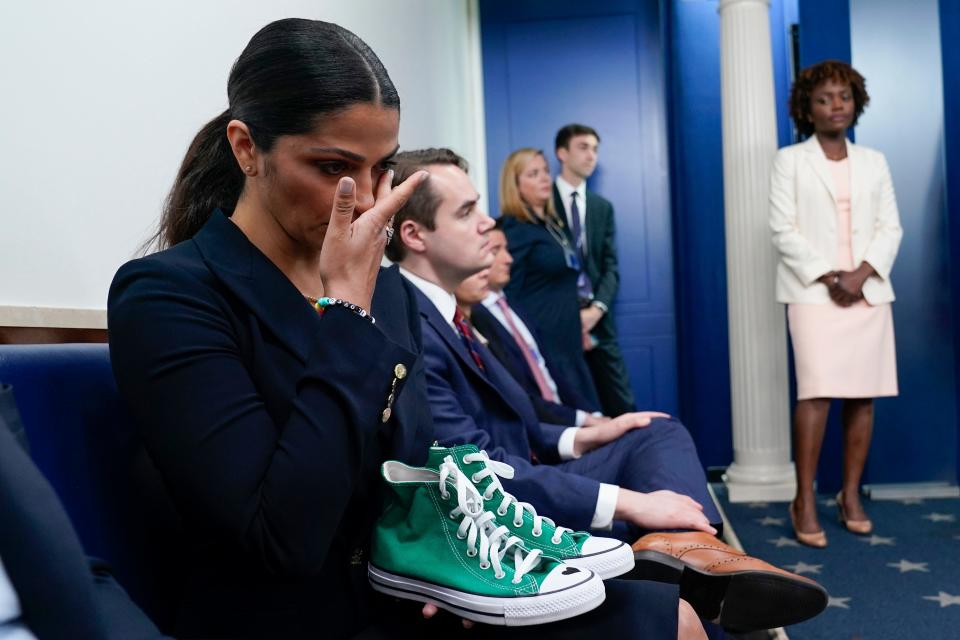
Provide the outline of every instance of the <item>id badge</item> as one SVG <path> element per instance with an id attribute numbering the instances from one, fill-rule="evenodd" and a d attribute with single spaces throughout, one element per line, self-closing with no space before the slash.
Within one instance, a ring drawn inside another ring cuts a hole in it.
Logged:
<path id="1" fill-rule="evenodd" d="M 564 259 L 567 267 L 579 273 L 580 271 L 580 265 L 578 257 L 572 249 L 566 246 L 563 246 Z"/>

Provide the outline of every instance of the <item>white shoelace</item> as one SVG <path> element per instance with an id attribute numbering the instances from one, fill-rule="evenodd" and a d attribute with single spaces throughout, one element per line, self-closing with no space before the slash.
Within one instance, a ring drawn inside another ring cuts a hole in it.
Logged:
<path id="1" fill-rule="evenodd" d="M 556 528 L 551 540 L 552 545 L 562 543 L 561 536 L 564 531 L 574 532 L 566 527 L 557 526 L 551 518 L 538 515 L 534 507 L 529 503 L 520 501 L 504 489 L 498 477 L 512 479 L 514 475 L 514 467 L 499 461 L 490 459 L 487 453 L 482 450 L 477 453 L 470 453 L 463 457 L 464 463 L 468 464 L 478 461 L 484 462 L 486 468 L 482 471 L 473 474 L 470 479 L 476 484 L 488 477 L 492 480 L 483 494 L 483 500 L 491 500 L 497 488 L 505 495 L 497 509 L 497 515 L 506 516 L 511 503 L 515 506 L 513 523 L 515 527 L 520 527 L 523 523 L 523 511 L 526 510 L 533 516 L 534 524 L 531 534 L 538 538 L 542 533 L 542 523 L 545 521 Z"/>
<path id="2" fill-rule="evenodd" d="M 496 526 L 494 513 L 484 510 L 482 496 L 454 462 L 451 456 L 447 456 L 440 468 L 439 490 L 444 500 L 449 497 L 447 483 L 451 478 L 457 491 L 458 507 L 449 513 L 451 520 L 463 516 L 457 534 L 459 539 L 468 541 L 467 555 L 471 557 L 479 556 L 479 565 L 482 570 L 493 567 L 495 579 L 501 579 L 506 575 L 502 567 L 502 561 L 508 550 L 513 548 L 514 576 L 511 582 L 518 585 L 524 576 L 536 567 L 542 554 L 541 550 L 526 551 L 520 545 L 520 538 L 510 535 L 510 530 L 505 526 Z"/>

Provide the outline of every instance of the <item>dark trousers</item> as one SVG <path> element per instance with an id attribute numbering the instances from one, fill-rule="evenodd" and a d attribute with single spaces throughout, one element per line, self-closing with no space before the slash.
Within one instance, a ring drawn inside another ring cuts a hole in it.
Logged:
<path id="1" fill-rule="evenodd" d="M 585 352 L 585 356 L 597 393 L 602 411 L 605 415 L 614 416 L 636 410 L 636 404 L 625 362 L 619 346 L 614 319 L 611 313 L 607 313 L 600 320 L 592 332 L 599 342 L 592 350 Z M 653 407 L 645 409 L 657 409 Z"/>
<path id="2" fill-rule="evenodd" d="M 606 598 L 601 606 L 588 613 L 558 622 L 526 627 L 507 627 L 478 624 L 469 631 L 464 631 L 458 618 L 443 611 L 434 619 L 424 621 L 420 615 L 421 605 L 415 602 L 395 600 L 378 594 L 376 621 L 355 640 L 392 640 L 398 638 L 447 639 L 461 637 L 477 640 L 501 640 L 542 638 L 552 640 L 580 640 L 588 638 L 642 638 L 646 640 L 674 640 L 677 634 L 679 590 L 676 585 L 644 581 L 608 580 L 605 584 Z"/>
<path id="3" fill-rule="evenodd" d="M 703 506 L 706 517 L 719 531 L 721 523 L 720 514 L 708 491 L 706 478 L 690 434 L 681 422 L 673 419 L 655 419 L 649 426 L 631 430 L 617 440 L 587 453 L 578 459 L 566 461 L 557 465 L 566 471 L 625 488 L 646 493 L 666 489 L 691 497 Z M 644 533 L 639 527 L 618 521 L 614 523 L 613 535 L 631 543 Z M 612 535 L 599 531 L 599 535 Z"/>

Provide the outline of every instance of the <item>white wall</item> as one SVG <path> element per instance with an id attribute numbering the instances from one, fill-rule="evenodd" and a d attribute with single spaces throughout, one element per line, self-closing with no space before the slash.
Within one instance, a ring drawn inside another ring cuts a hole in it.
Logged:
<path id="1" fill-rule="evenodd" d="M 478 32 L 473 0 L 349 0 L 232 0 L 96 1 L 12 0 L 0 3 L 0 245 L 0 325 L 15 323 L 26 307 L 104 310 L 109 283 L 117 267 L 130 258 L 156 225 L 163 201 L 190 140 L 203 124 L 227 107 L 226 82 L 231 64 L 254 33 L 267 22 L 284 17 L 306 17 L 336 22 L 359 34 L 379 54 L 401 94 L 401 147 L 450 146 L 470 159 L 478 188 L 486 184 Z"/>

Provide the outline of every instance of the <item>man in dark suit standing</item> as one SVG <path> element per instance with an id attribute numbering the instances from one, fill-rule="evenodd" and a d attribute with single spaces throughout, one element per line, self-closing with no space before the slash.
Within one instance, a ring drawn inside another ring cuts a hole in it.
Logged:
<path id="1" fill-rule="evenodd" d="M 555 206 L 579 255 L 581 269 L 577 284 L 581 305 L 581 318 L 587 362 L 593 378 L 603 412 L 608 415 L 616 415 L 635 410 L 635 401 L 624 360 L 618 342 L 616 327 L 611 311 L 619 284 L 613 205 L 609 201 L 586 188 L 586 181 L 596 168 L 598 154 L 599 136 L 593 128 L 579 124 L 568 124 L 558 131 L 555 142 L 555 152 L 562 168 L 554 183 L 553 193 Z"/>

